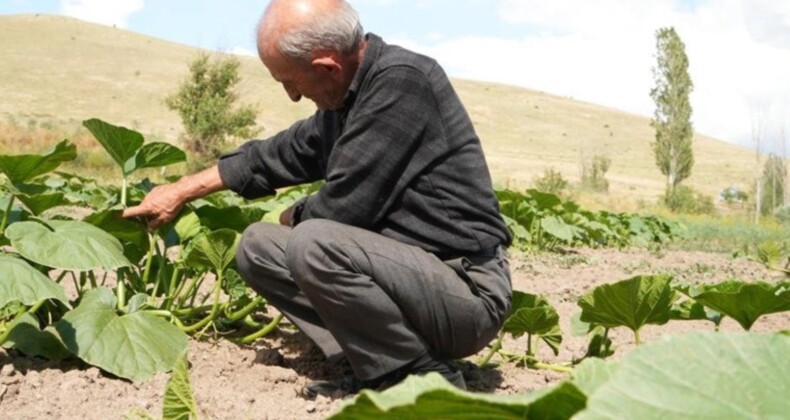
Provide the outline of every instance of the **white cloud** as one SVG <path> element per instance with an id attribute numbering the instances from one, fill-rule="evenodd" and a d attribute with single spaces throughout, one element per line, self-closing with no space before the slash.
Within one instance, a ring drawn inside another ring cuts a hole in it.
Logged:
<path id="1" fill-rule="evenodd" d="M 239 46 L 234 46 L 234 47 L 230 49 L 229 53 L 231 54 L 245 56 L 258 57 L 258 56 L 257 52 L 247 48 Z"/>
<path id="2" fill-rule="evenodd" d="M 770 109 L 767 119 L 768 133 L 781 131 L 769 128 L 785 125 L 790 136 L 790 3 L 784 0 L 708 0 L 689 5 L 679 0 L 497 0 L 499 17 L 505 24 L 524 29 L 524 36 L 517 38 L 489 37 L 459 37 L 433 40 L 425 46 L 405 39 L 397 40 L 402 44 L 436 57 L 453 76 L 509 83 L 605 105 L 651 117 L 654 106 L 648 94 L 653 85 L 651 69 L 655 63 L 655 32 L 659 27 L 674 26 L 685 43 L 690 62 L 690 73 L 695 86 L 692 99 L 694 125 L 697 131 L 731 142 L 750 145 L 753 108 L 759 104 Z"/>
<path id="3" fill-rule="evenodd" d="M 123 28 L 127 27 L 127 20 L 133 14 L 143 9 L 145 0 L 61 0 L 60 5 L 61 13 L 65 15 L 97 23 L 108 25 L 112 25 Z"/>

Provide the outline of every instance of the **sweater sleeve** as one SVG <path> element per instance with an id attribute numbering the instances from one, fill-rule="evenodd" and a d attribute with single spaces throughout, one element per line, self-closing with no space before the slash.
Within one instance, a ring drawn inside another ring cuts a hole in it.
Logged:
<path id="1" fill-rule="evenodd" d="M 219 172 L 223 182 L 229 189 L 248 199 L 274 194 L 277 188 L 315 181 L 323 177 L 320 161 L 322 155 L 320 111 L 311 117 L 298 122 L 267 140 L 253 140 L 249 141 L 236 150 L 221 156 L 218 163 Z"/>

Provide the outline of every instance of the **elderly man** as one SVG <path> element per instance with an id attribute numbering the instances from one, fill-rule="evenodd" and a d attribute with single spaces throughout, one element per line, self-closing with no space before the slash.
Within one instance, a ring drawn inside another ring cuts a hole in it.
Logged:
<path id="1" fill-rule="evenodd" d="M 355 376 L 307 385 L 307 394 L 377 388 L 390 385 L 410 374 L 438 373 L 460 388 L 465 387 L 462 375 L 449 361 L 479 352 L 498 332 L 509 309 L 511 297 L 510 274 L 504 250 L 511 238 L 501 217 L 479 140 L 468 116 L 442 69 L 434 60 L 388 44 L 375 34 L 364 34 L 355 11 L 344 0 L 273 0 L 260 20 L 257 46 L 261 61 L 294 102 L 306 97 L 316 104 L 318 112 L 265 141 L 250 141 L 232 153 L 222 156 L 215 167 L 152 190 L 140 205 L 126 210 L 125 217 L 145 216 L 152 228 L 173 219 L 188 201 L 228 187 L 248 199 L 276 193 L 277 188 L 324 179 L 320 190 L 281 214 L 281 225 L 258 223 L 246 228 L 237 255 L 238 268 L 249 285 L 285 315 L 320 348 L 330 361 L 348 360 Z"/>

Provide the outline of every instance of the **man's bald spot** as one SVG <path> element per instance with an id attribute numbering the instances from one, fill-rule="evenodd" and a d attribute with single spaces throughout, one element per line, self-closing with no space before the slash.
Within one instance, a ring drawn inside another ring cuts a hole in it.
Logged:
<path id="1" fill-rule="evenodd" d="M 273 0 L 266 9 L 259 22 L 257 39 L 259 52 L 263 52 L 262 47 L 271 48 L 280 36 L 299 29 L 311 24 L 322 17 L 337 11 L 342 1 L 338 0 Z"/>

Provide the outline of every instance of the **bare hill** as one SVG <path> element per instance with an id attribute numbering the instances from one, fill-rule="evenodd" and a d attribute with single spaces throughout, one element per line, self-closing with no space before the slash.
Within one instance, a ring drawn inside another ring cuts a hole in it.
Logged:
<path id="1" fill-rule="evenodd" d="M 175 141 L 181 131 L 179 117 L 164 106 L 163 98 L 175 90 L 188 71 L 188 64 L 201 50 L 127 31 L 59 16 L 37 15 L 11 15 L 0 18 L 0 117 L 22 124 L 31 119 L 53 121 L 63 126 L 77 126 L 81 120 L 94 117 L 135 128 L 154 138 Z M 454 85 L 467 106 L 483 142 L 494 178 L 499 184 L 521 188 L 529 186 L 533 177 L 552 167 L 574 182 L 580 177 L 580 162 L 595 155 L 606 155 L 613 162 L 608 174 L 612 195 L 636 198 L 651 198 L 663 193 L 664 180 L 654 163 L 650 143 L 653 137 L 648 118 L 523 88 L 464 80 L 453 80 Z M 733 183 L 747 190 L 755 167 L 754 152 L 698 134 L 695 138 L 695 167 L 689 185 L 713 196 Z M 311 114 L 314 106 L 308 101 L 297 104 L 291 102 L 256 58 L 238 57 L 242 64 L 242 83 L 238 91 L 243 101 L 260 107 L 259 123 L 264 129 L 262 136 L 269 136 L 296 119 Z"/>

